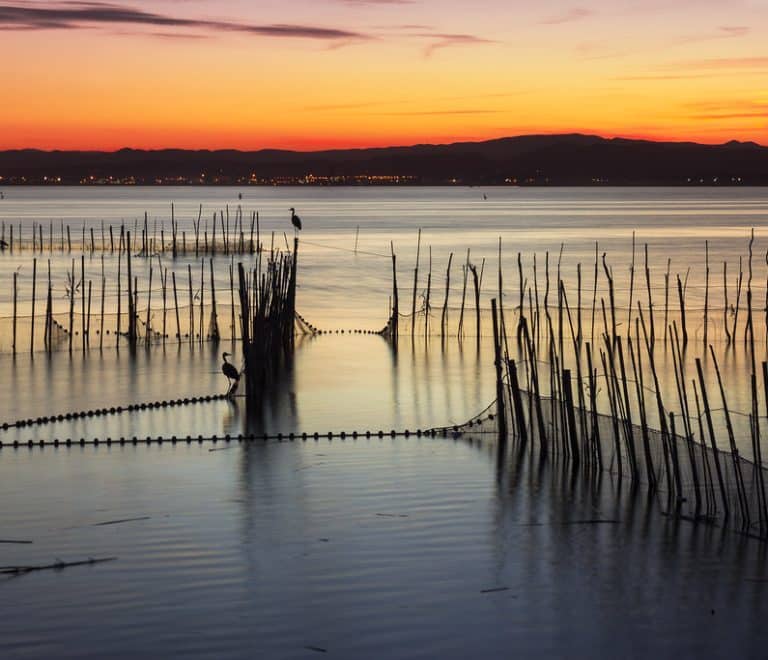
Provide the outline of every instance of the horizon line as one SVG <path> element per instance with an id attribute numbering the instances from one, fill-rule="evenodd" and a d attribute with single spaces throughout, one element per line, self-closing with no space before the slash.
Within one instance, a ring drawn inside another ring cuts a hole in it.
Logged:
<path id="1" fill-rule="evenodd" d="M 592 132 L 568 131 L 564 132 L 543 132 L 523 133 L 475 140 L 457 139 L 450 141 L 418 142 L 398 144 L 361 146 L 346 146 L 308 149 L 281 147 L 240 148 L 236 147 L 141 147 L 125 146 L 112 149 L 90 148 L 56 148 L 22 147 L 0 148 L 0 153 L 19 152 L 63 153 L 94 153 L 115 154 L 126 151 L 151 152 L 176 151 L 189 152 L 216 152 L 229 151 L 243 153 L 255 153 L 271 151 L 310 154 L 327 152 L 379 150 L 405 148 L 450 146 L 464 144 L 481 144 L 513 139 L 543 137 L 584 137 L 610 141 L 643 142 L 661 144 L 683 144 L 709 146 L 725 146 L 729 144 L 749 144 L 764 148 L 768 146 L 754 140 L 740 140 L 735 138 L 724 141 L 709 142 L 692 139 L 672 138 L 628 137 L 624 135 L 608 135 Z"/>

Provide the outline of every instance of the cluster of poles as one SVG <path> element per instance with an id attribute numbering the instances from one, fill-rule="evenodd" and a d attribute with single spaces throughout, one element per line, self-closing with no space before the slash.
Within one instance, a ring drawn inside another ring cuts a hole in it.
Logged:
<path id="1" fill-rule="evenodd" d="M 241 340 L 248 399 L 252 401 L 259 401 L 268 390 L 273 379 L 283 367 L 286 361 L 291 359 L 294 347 L 296 308 L 295 304 L 298 260 L 298 237 L 294 237 L 293 251 L 270 251 L 264 259 L 260 250 L 254 267 L 248 273 L 242 263 L 238 263 L 238 295 L 241 313 Z"/>
<path id="2" fill-rule="evenodd" d="M 419 278 L 421 254 L 421 228 L 418 232 L 416 261 L 414 271 L 409 325 L 411 338 L 415 338 L 417 321 L 420 315 L 424 318 L 423 334 L 425 338 L 434 332 L 431 321 L 433 308 L 432 301 L 433 263 L 431 245 L 429 249 L 428 268 L 426 286 L 423 293 L 419 294 Z M 467 250 L 466 264 L 462 265 L 463 282 L 457 334 L 459 338 L 465 337 L 465 313 L 467 309 L 467 297 L 470 274 L 474 293 L 475 325 L 475 336 L 479 343 L 481 335 L 481 292 L 486 259 L 482 260 L 480 267 L 471 262 L 471 251 Z M 396 342 L 400 332 L 400 319 L 405 316 L 400 312 L 399 295 L 397 276 L 397 259 L 393 244 L 391 244 L 392 278 L 392 292 L 389 305 L 390 312 L 388 322 L 382 333 Z M 447 336 L 449 325 L 449 301 L 451 289 L 451 275 L 454 253 L 450 253 L 446 270 L 444 299 L 440 319 L 440 335 L 443 340 Z M 417 309 L 417 303 L 421 295 L 422 305 Z"/>
<path id="3" fill-rule="evenodd" d="M 740 258 L 737 277 L 729 279 L 727 262 L 723 262 L 722 307 L 715 302 L 708 243 L 705 247 L 704 307 L 700 323 L 704 356 L 689 360 L 692 311 L 686 303 L 687 276 L 672 275 L 669 259 L 664 277 L 663 302 L 655 301 L 647 245 L 639 252 L 633 239 L 627 303 L 618 306 L 616 279 L 607 258 L 596 245 L 592 278 L 584 278 L 581 263 L 576 268 L 575 293 L 566 286 L 559 253 L 553 274 L 548 253 L 544 257 L 544 282 L 540 285 L 535 254 L 532 279 L 526 277 L 521 253 L 517 254 L 517 287 L 505 298 L 501 239 L 498 248 L 498 292 L 491 305 L 495 357 L 500 444 L 513 440 L 519 447 L 535 447 L 541 456 L 563 455 L 573 467 L 593 473 L 606 469 L 665 498 L 668 512 L 702 521 L 736 520 L 751 533 L 768 536 L 768 506 L 762 464 L 763 409 L 768 412 L 768 366 L 756 356 L 760 316 L 768 334 L 768 300 L 755 303 L 754 231 L 749 239 L 747 264 Z M 240 210 L 231 225 L 225 212 L 215 218 L 211 240 L 198 215 L 193 247 L 200 264 L 200 287 L 194 292 L 192 265 L 187 265 L 188 290 L 178 289 L 176 273 L 153 259 L 167 247 L 175 256 L 187 252 L 186 235 L 179 235 L 174 213 L 169 244 L 161 227 L 159 247 L 146 219 L 139 239 L 122 225 L 116 235 L 102 231 L 101 250 L 117 252 L 117 315 L 113 328 L 105 326 L 106 281 L 103 256 L 100 280 L 86 279 L 86 252 L 73 259 L 67 277 L 67 323 L 55 319 L 50 264 L 40 300 L 45 300 L 43 344 L 49 352 L 63 334 L 72 352 L 76 333 L 74 318 L 78 307 L 83 351 L 90 345 L 93 324 L 101 346 L 110 330 L 133 346 L 169 336 L 175 322 L 176 338 L 220 339 L 213 254 L 254 254 L 252 266 L 246 267 L 229 259 L 229 301 L 232 338 L 240 331 L 249 396 L 260 397 L 292 353 L 296 327 L 297 238 L 283 250 L 262 248 L 255 213 L 247 240 Z M 432 251 L 430 247 L 426 286 L 420 290 L 421 235 L 419 231 L 409 314 L 401 314 L 397 258 L 391 245 L 392 293 L 386 334 L 393 342 L 406 331 L 413 337 L 422 316 L 424 336 L 434 335 Z M 728 348 L 744 340 L 750 386 L 749 439 L 753 462 L 740 457 L 739 447 L 746 444 L 736 431 L 713 341 L 721 337 Z M 457 337 L 473 332 L 479 343 L 482 332 L 481 294 L 487 263 L 473 264 L 469 250 L 463 266 Z M 448 337 L 453 257 L 449 256 L 438 332 L 442 339 Z M 149 285 L 141 309 L 134 259 L 149 259 Z M 30 350 L 34 351 L 39 256 L 33 258 Z M 155 329 L 152 297 L 155 274 L 159 278 L 163 323 Z M 659 348 L 670 361 L 675 385 L 661 387 Z M 35 227 L 32 250 L 53 250 L 53 227 L 46 243 L 41 224 Z M 17 350 L 18 272 L 13 275 L 13 352 Z M 475 323 L 466 318 L 468 297 L 474 297 Z M 98 313 L 91 308 L 97 286 L 101 291 Z M 206 307 L 206 269 L 209 276 L 209 303 Z M 98 250 L 91 231 L 90 252 Z M 58 247 L 65 249 L 63 228 Z"/>
<path id="4" fill-rule="evenodd" d="M 75 229 L 61 221 L 56 226 L 51 220 L 47 223 L 34 221 L 25 236 L 23 223 L 14 224 L 3 220 L 0 224 L 0 240 L 6 244 L 10 253 L 28 251 L 37 254 L 71 253 L 73 250 L 92 254 L 98 252 L 113 254 L 124 251 L 143 256 L 171 253 L 173 257 L 184 256 L 253 254 L 258 246 L 259 214 L 254 211 L 247 220 L 243 210 L 240 206 L 231 214 L 228 206 L 223 210 L 213 213 L 210 225 L 208 218 L 202 218 L 202 204 L 196 218 L 192 218 L 193 231 L 188 237 L 186 231 L 181 229 L 172 203 L 170 221 L 170 232 L 166 234 L 165 221 L 153 220 L 151 228 L 147 212 L 141 224 L 136 219 L 133 223 L 132 241 L 119 240 L 131 230 L 123 221 L 118 225 L 100 223 L 100 228 L 86 227 L 85 223 Z"/>
<path id="5" fill-rule="evenodd" d="M 566 458 L 572 468 L 594 476 L 606 469 L 634 484 L 645 484 L 651 494 L 661 496 L 668 514 L 706 522 L 736 520 L 745 533 L 768 538 L 768 506 L 762 462 L 761 423 L 768 411 L 768 362 L 757 363 L 752 303 L 752 244 L 750 240 L 745 339 L 749 363 L 750 400 L 749 433 L 753 462 L 741 457 L 725 385 L 713 346 L 708 343 L 704 353 L 716 376 L 716 393 L 710 392 L 702 357 L 695 358 L 695 376 L 688 373 L 687 344 L 682 288 L 679 318 L 669 321 L 666 306 L 664 312 L 664 352 L 671 355 L 675 388 L 665 393 L 659 376 L 657 336 L 649 278 L 647 289 L 648 302 L 634 299 L 636 314 L 631 314 L 625 329 L 619 330 L 612 272 L 602 258 L 609 294 L 593 302 L 591 314 L 602 318 L 602 332 L 593 319 L 588 336 L 583 330 L 581 301 L 572 309 L 568 291 L 558 271 L 555 303 L 531 304 L 530 288 L 521 288 L 519 306 L 506 315 L 517 320 L 508 334 L 504 307 L 492 299 L 492 313 L 497 390 L 497 412 L 500 450 L 505 451 L 510 438 L 520 450 L 533 447 L 543 459 L 553 454 Z M 503 280 L 500 260 L 498 278 L 499 302 L 502 298 Z M 723 423 L 715 423 L 715 412 L 722 412 Z M 735 323 L 727 341 L 734 342 Z M 713 404 L 715 396 L 722 405 Z"/>
<path id="6" fill-rule="evenodd" d="M 672 273 L 672 259 L 667 259 L 662 288 L 653 286 L 647 243 L 643 246 L 644 264 L 638 264 L 638 250 L 634 233 L 632 239 L 632 260 L 629 271 L 628 303 L 620 307 L 616 304 L 617 288 L 611 265 L 596 243 L 591 286 L 584 286 L 587 280 L 580 262 L 576 269 L 576 298 L 574 307 L 579 313 L 575 330 L 581 338 L 585 326 L 589 327 L 593 344 L 601 313 L 598 292 L 605 292 L 610 304 L 610 325 L 614 335 L 619 325 L 631 326 L 637 317 L 640 298 L 646 296 L 651 344 L 657 342 L 657 309 L 661 307 L 663 315 L 661 334 L 665 343 L 670 341 L 670 318 L 678 317 L 682 344 L 687 348 L 691 335 L 689 326 L 692 312 L 688 300 L 688 274 Z M 477 340 L 482 336 L 482 299 L 486 259 L 474 264 L 469 248 L 461 268 L 460 306 L 450 307 L 454 252 L 449 254 L 445 277 L 445 285 L 437 329 L 432 250 L 430 245 L 426 282 L 420 281 L 421 259 L 421 230 L 419 230 L 413 278 L 410 314 L 401 312 L 396 253 L 391 245 L 392 287 L 386 332 L 393 337 L 406 332 L 415 337 L 418 324 L 425 337 L 437 335 L 444 339 L 453 331 L 458 338 L 464 338 L 471 327 Z M 765 297 L 761 305 L 757 305 L 754 269 L 754 228 L 748 243 L 747 273 L 744 269 L 744 259 L 739 257 L 738 271 L 730 278 L 728 261 L 722 261 L 722 304 L 716 301 L 716 279 L 710 258 L 709 241 L 705 241 L 704 250 L 705 271 L 701 336 L 703 345 L 707 347 L 715 334 L 731 347 L 741 338 L 746 345 L 753 330 L 756 312 L 762 312 L 766 346 L 768 343 L 768 275 L 764 284 Z M 552 273 L 550 252 L 544 254 L 543 283 L 540 283 L 538 256 L 533 254 L 531 279 L 526 276 L 522 253 L 517 253 L 519 303 L 513 308 L 516 313 L 529 315 L 531 331 L 539 344 L 545 327 L 544 313 L 551 309 L 560 281 L 564 245 L 561 245 L 556 264 L 556 274 Z M 451 328 L 448 314 L 458 310 L 458 323 Z M 663 289 L 663 303 L 654 300 L 653 291 Z M 467 318 L 471 308 L 468 300 L 473 301 L 474 323 Z M 498 257 L 502 262 L 502 246 L 500 238 Z M 589 313 L 583 323 L 582 311 Z M 768 252 L 763 260 L 768 266 Z"/>
<path id="7" fill-rule="evenodd" d="M 65 340 L 70 353 L 76 348 L 75 337 L 80 334 L 83 352 L 91 347 L 91 339 L 94 334 L 98 337 L 98 348 L 103 348 L 105 336 L 113 332 L 117 342 L 123 341 L 130 346 L 157 341 L 165 343 L 174 328 L 176 341 L 215 341 L 221 338 L 218 320 L 216 283 L 213 257 L 200 258 L 199 279 L 195 280 L 192 264 L 187 264 L 186 291 L 177 280 L 177 272 L 164 266 L 158 258 L 156 267 L 150 259 L 147 289 L 142 289 L 134 269 L 134 256 L 122 246 L 131 242 L 131 231 L 118 236 L 119 255 L 117 264 L 116 299 L 107 310 L 107 279 L 102 256 L 100 273 L 95 286 L 93 278 L 88 278 L 85 254 L 71 260 L 71 267 L 66 274 L 65 295 L 67 306 L 65 323 L 56 319 L 61 307 L 54 309 L 54 287 L 49 259 L 43 297 L 38 296 L 38 257 L 33 257 L 29 322 L 29 350 L 34 353 L 40 340 L 35 330 L 39 313 L 37 307 L 42 298 L 45 302 L 43 344 L 44 351 L 52 352 Z M 21 313 L 19 274 L 17 270 L 13 274 L 12 293 L 11 350 L 14 355 L 26 349 L 19 344 Z M 230 325 L 233 337 L 236 325 L 234 270 L 229 262 L 229 291 Z M 161 308 L 156 301 L 153 309 L 153 290 L 160 298 Z M 105 317 L 114 317 L 114 326 L 106 326 Z M 209 302 L 206 301 L 206 278 L 209 282 Z M 75 321 L 75 314 L 79 314 L 79 328 Z M 162 318 L 155 326 L 155 314 Z M 140 301 L 140 293 L 146 298 Z"/>

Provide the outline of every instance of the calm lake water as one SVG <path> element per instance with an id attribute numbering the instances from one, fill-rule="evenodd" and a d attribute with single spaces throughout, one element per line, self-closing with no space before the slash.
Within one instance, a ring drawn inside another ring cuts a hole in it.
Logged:
<path id="1" fill-rule="evenodd" d="M 564 478 L 562 468 L 497 457 L 495 443 L 478 438 L 271 442 L 210 452 L 207 445 L 0 451 L 0 540 L 33 540 L 27 545 L 0 543 L 0 565 L 52 563 L 95 557 L 119 557 L 114 562 L 0 580 L 0 656 L 4 658 L 169 656 L 299 658 L 326 654 L 344 658 L 628 656 L 761 657 L 766 644 L 765 547 L 719 528 L 699 527 L 661 516 L 659 503 L 621 490 L 608 473 L 599 486 Z M 0 220 L 29 240 L 35 222 L 59 239 L 60 222 L 100 235 L 102 221 L 140 228 L 146 210 L 151 232 L 170 234 L 170 204 L 189 238 L 201 204 L 210 229 L 214 211 L 258 211 L 262 238 L 279 246 L 292 238 L 288 208 L 294 206 L 303 219 L 297 309 L 320 328 L 380 330 L 387 320 L 391 281 L 390 245 L 397 252 L 402 306 L 410 308 L 418 229 L 422 229 L 418 296 L 424 295 L 431 246 L 434 295 L 441 306 L 449 253 L 454 253 L 450 311 L 454 324 L 461 301 L 461 263 L 486 264 L 481 306 L 497 296 L 498 240 L 502 238 L 503 302 L 510 311 L 518 302 L 518 251 L 529 283 L 537 254 L 537 284 L 544 292 L 546 251 L 553 282 L 561 249 L 560 274 L 573 292 L 579 263 L 591 302 L 596 240 L 613 270 L 621 322 L 627 312 L 633 231 L 639 280 L 646 242 L 656 300 L 664 296 L 664 270 L 685 279 L 692 358 L 703 353 L 704 248 L 709 240 L 713 306 L 723 307 L 722 261 L 729 261 L 727 280 L 734 301 L 739 256 L 746 258 L 751 227 L 756 230 L 753 291 L 760 324 L 765 309 L 768 193 L 765 189 L 201 188 L 5 188 Z M 488 405 L 496 395 L 487 314 L 481 342 L 402 337 L 398 352 L 378 335 L 326 335 L 299 340 L 293 367 L 276 386 L 263 417 L 254 423 L 241 399 L 0 432 L 2 441 L 61 438 L 234 434 L 257 430 L 286 433 L 421 428 L 462 423 Z M 156 344 L 132 354 L 123 347 L 28 354 L 28 329 L 20 355 L 11 356 L 7 321 L 12 309 L 12 272 L 18 273 L 22 334 L 30 317 L 32 252 L 0 253 L 0 421 L 225 391 L 219 354 L 237 345 Z M 735 410 L 750 410 L 745 351 L 724 351 L 721 319 L 710 328 Z M 57 318 L 66 317 L 65 275 L 74 254 L 37 254 L 40 270 L 51 260 Z M 190 265 L 199 281 L 200 261 L 167 253 L 152 261 L 185 277 Z M 230 259 L 222 256 L 215 261 L 216 285 L 226 319 Z M 670 356 L 659 351 L 663 387 L 674 387 Z M 86 256 L 87 277 L 101 281 L 101 253 Z M 133 263 L 146 296 L 149 263 Z M 109 280 L 117 271 L 117 258 L 107 253 L 103 264 Z M 106 313 L 114 312 L 118 293 L 107 286 Z M 759 331 L 759 359 L 766 359 L 763 326 Z M 597 296 L 608 295 L 601 278 Z"/>

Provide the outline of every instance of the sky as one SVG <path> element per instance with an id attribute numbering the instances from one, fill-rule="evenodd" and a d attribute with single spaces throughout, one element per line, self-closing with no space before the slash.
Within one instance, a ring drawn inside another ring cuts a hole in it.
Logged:
<path id="1" fill-rule="evenodd" d="M 537 0 L 149 0 L 88 1 L 0 0 L 0 148 L 82 149 L 157 148 L 315 149 L 474 141 L 521 134 L 579 132 L 608 136 L 719 143 L 734 139 L 768 144 L 768 0 Z"/>

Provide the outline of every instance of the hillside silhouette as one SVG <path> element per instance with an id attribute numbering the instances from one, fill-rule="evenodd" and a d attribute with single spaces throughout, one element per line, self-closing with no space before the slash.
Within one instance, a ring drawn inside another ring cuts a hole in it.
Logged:
<path id="1" fill-rule="evenodd" d="M 143 184 L 176 183 L 240 184 L 245 183 L 383 183 L 494 185 L 502 184 L 543 185 L 768 185 L 768 149 L 755 143 L 734 141 L 720 145 L 707 145 L 688 142 L 659 142 L 569 134 L 519 136 L 479 142 L 305 152 L 266 149 L 258 151 L 169 149 L 148 151 L 125 148 L 115 152 L 18 150 L 0 152 L 0 184 L 57 182 L 64 184 L 123 182 Z"/>

